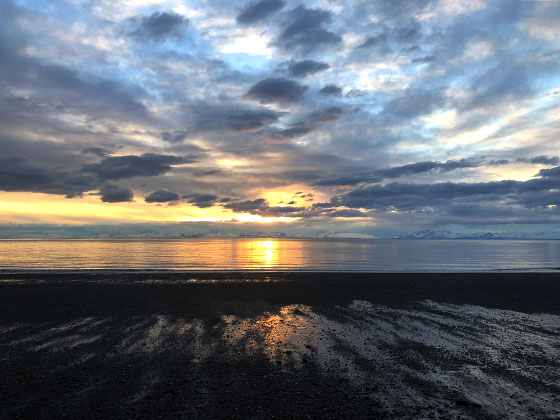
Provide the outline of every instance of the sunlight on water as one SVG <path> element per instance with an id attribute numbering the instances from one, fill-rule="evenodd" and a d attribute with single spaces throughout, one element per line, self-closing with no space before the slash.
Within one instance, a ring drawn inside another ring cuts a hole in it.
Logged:
<path id="1" fill-rule="evenodd" d="M 417 240 L 349 240 L 345 239 L 327 240 L 269 239 L 182 239 L 178 240 L 0 240 L 0 270 L 35 269 L 74 269 L 115 270 L 122 269 L 145 270 L 294 270 L 411 272 L 416 271 L 470 271 L 522 269 L 527 270 L 557 269 L 560 264 L 560 241 L 522 241 L 456 240 L 431 241 Z"/>

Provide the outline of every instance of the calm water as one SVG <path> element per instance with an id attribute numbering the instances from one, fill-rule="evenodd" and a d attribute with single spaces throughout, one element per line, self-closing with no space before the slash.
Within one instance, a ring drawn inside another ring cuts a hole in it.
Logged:
<path id="1" fill-rule="evenodd" d="M 120 270 L 124 269 L 145 270 L 300 270 L 337 271 L 419 272 L 423 271 L 450 272 L 507 270 L 552 270 L 560 267 L 560 241 L 532 241 L 444 240 L 440 241 L 418 240 L 306 240 L 284 239 L 183 239 L 179 240 L 0 240 L 0 270 L 56 270 L 69 269 Z"/>

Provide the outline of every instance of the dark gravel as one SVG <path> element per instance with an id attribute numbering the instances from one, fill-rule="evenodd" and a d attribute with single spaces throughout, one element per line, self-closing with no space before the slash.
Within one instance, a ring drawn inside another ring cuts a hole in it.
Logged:
<path id="1" fill-rule="evenodd" d="M 560 418 L 560 298 L 560 275 L 552 273 L 426 274 L 267 273 L 206 273 L 202 274 L 156 273 L 0 273 L 0 418 L 199 419 L 482 418 Z"/>

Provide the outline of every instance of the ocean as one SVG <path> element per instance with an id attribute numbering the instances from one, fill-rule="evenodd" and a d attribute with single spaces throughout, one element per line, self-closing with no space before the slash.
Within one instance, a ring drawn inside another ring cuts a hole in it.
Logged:
<path id="1" fill-rule="evenodd" d="M 560 241 L 532 240 L 406 240 L 394 239 L 371 240 L 349 239 L 174 239 L 144 240 L 0 240 L 0 271 L 30 270 L 119 270 L 240 271 L 244 270 L 289 271 L 347 271 L 370 272 L 465 272 L 510 270 L 533 271 L 552 271 L 560 269 Z"/>

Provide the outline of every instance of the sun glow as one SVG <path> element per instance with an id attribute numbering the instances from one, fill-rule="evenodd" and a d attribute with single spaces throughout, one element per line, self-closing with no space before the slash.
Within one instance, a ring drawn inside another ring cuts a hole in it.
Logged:
<path id="1" fill-rule="evenodd" d="M 286 222 L 292 222 L 300 218 L 280 217 L 263 217 L 259 215 L 255 215 L 247 213 L 244 213 L 239 215 L 234 216 L 234 219 L 240 222 L 252 222 L 263 223 Z"/>

